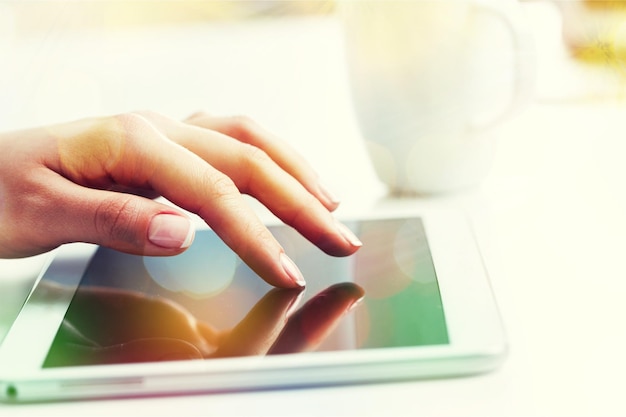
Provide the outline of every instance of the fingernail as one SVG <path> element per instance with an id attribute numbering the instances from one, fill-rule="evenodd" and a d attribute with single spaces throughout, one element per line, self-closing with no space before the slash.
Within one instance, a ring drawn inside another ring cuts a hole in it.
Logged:
<path id="1" fill-rule="evenodd" d="M 153 217 L 148 230 L 148 237 L 151 242 L 156 245 L 164 248 L 177 249 L 183 249 L 190 246 L 194 237 L 195 231 L 190 220 L 182 216 L 169 214 L 160 214 Z"/>
<path id="2" fill-rule="evenodd" d="M 302 274 L 298 268 L 295 264 L 285 253 L 280 253 L 280 261 L 282 266 L 284 270 L 287 274 L 292 280 L 294 282 L 300 287 L 305 287 L 306 283 Z"/>
<path id="3" fill-rule="evenodd" d="M 360 298 L 356 300 L 347 307 L 346 313 L 351 311 L 361 304 L 364 298 L 365 297 L 360 297 Z"/>
<path id="4" fill-rule="evenodd" d="M 352 246 L 359 247 L 363 245 L 363 244 L 355 234 L 346 226 L 337 220 L 335 220 L 336 226 L 339 232 Z"/>
<path id="5" fill-rule="evenodd" d="M 320 182 L 318 185 L 319 189 L 322 194 L 330 203 L 334 205 L 338 205 L 340 202 L 339 198 L 332 192 L 322 183 Z"/>
<path id="6" fill-rule="evenodd" d="M 289 305 L 289 306 L 286 312 L 286 317 L 288 318 L 296 311 L 299 306 L 301 299 L 302 299 L 304 294 L 304 290 L 302 290 L 292 301 Z"/>

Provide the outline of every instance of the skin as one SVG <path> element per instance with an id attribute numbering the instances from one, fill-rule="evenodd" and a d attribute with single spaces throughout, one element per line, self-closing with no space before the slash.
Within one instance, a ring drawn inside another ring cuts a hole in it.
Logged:
<path id="1" fill-rule="evenodd" d="M 86 241 L 129 253 L 153 256 L 178 255 L 188 247 L 192 234 L 184 233 L 191 224 L 181 210 L 153 199 L 161 195 L 177 206 L 198 215 L 260 276 L 272 285 L 289 288 L 305 286 L 302 275 L 241 195 L 247 194 L 257 199 L 282 220 L 330 255 L 345 256 L 354 253 L 361 245 L 357 238 L 331 215 L 339 203 L 319 182 L 318 176 L 305 160 L 286 144 L 246 117 L 214 117 L 205 113 L 194 114 L 185 121 L 178 121 L 152 112 L 136 112 L 0 134 L 0 257 L 25 257 L 45 252 L 65 243 Z M 178 225 L 166 240 L 156 238 L 172 230 L 171 223 Z"/>

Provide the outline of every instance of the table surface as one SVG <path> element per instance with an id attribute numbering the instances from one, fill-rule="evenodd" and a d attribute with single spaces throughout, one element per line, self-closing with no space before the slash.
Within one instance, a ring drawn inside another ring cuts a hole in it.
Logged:
<path id="1" fill-rule="evenodd" d="M 524 111 L 498 128 L 499 148 L 490 176 L 478 189 L 444 197 L 415 199 L 416 203 L 458 206 L 470 212 L 512 347 L 508 358 L 497 371 L 475 377 L 325 388 L 125 400 L 77 402 L 12 406 L 0 405 L 0 415 L 352 415 L 626 415 L 622 397 L 626 367 L 626 334 L 622 328 L 626 312 L 626 265 L 624 261 L 626 228 L 626 167 L 622 160 L 626 150 L 626 78 L 605 69 L 584 67 L 568 59 L 560 41 L 556 11 L 539 3 L 528 3 L 525 10 L 537 36 L 538 77 L 535 99 Z M 342 212 L 385 203 L 384 188 L 378 183 L 360 140 L 349 101 L 339 30 L 335 21 L 329 17 L 302 18 L 145 29 L 104 36 L 59 34 L 27 37 L 5 47 L 16 59 L 0 71 L 2 128 L 13 128 L 146 107 L 178 118 L 201 108 L 221 113 L 247 113 L 289 140 L 317 167 L 323 177 L 343 198 Z M 0 338 L 7 330 L 26 296 L 45 256 L 19 260 L 0 260 Z"/>

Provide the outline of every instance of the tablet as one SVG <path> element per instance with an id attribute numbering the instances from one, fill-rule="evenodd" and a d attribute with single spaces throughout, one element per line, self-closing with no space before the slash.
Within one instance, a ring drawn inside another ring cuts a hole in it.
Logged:
<path id="1" fill-rule="evenodd" d="M 172 257 L 146 257 L 126 254 L 88 244 L 69 244 L 56 250 L 0 348 L 0 396 L 6 402 L 224 392 L 259 389 L 274 389 L 467 375 L 493 370 L 505 357 L 506 343 L 502 325 L 483 263 L 469 226 L 462 214 L 448 210 L 422 211 L 413 210 L 409 213 L 378 212 L 356 218 L 340 219 L 365 243 L 359 251 L 348 257 L 329 257 L 291 228 L 277 223 L 268 226 L 307 279 L 305 290 L 273 288 L 251 271 L 209 228 L 198 230 L 193 245 L 183 254 Z"/>

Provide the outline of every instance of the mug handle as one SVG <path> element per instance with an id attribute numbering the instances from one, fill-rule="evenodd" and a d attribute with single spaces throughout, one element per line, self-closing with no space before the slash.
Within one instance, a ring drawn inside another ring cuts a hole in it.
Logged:
<path id="1" fill-rule="evenodd" d="M 499 0 L 495 1 L 483 0 L 475 0 L 474 9 L 479 12 L 494 15 L 500 18 L 506 25 L 512 38 L 514 47 L 514 64 L 515 72 L 513 96 L 507 107 L 501 112 L 485 122 L 472 124 L 469 129 L 477 131 L 488 130 L 521 110 L 534 97 L 535 75 L 535 56 L 534 39 L 530 31 L 520 15 L 519 4 L 510 0 Z"/>

